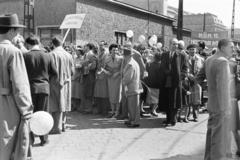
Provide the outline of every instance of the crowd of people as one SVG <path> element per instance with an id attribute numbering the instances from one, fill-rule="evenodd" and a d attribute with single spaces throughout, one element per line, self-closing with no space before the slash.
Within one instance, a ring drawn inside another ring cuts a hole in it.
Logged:
<path id="1" fill-rule="evenodd" d="M 51 113 L 54 120 L 54 126 L 49 134 L 60 134 L 65 131 L 66 127 L 67 112 L 73 111 L 77 111 L 83 114 L 100 114 L 105 117 L 110 118 L 115 118 L 119 120 L 125 120 L 124 124 L 128 127 L 135 128 L 140 126 L 140 118 L 148 114 L 157 118 L 159 112 L 166 113 L 166 119 L 163 123 L 164 126 L 175 126 L 177 122 L 183 122 L 187 123 L 191 120 L 197 122 L 198 118 L 199 109 L 203 102 L 203 94 L 206 87 L 206 77 L 209 79 L 216 74 L 212 72 L 201 74 L 204 68 L 209 66 L 207 57 L 218 53 L 230 53 L 229 47 L 230 41 L 224 41 L 219 44 L 217 51 L 214 49 L 208 53 L 205 50 L 206 47 L 203 41 L 196 44 L 189 44 L 186 48 L 183 40 L 171 39 L 169 48 L 163 47 L 160 43 L 152 45 L 138 43 L 134 44 L 129 40 L 122 45 L 113 43 L 108 45 L 105 40 L 98 43 L 88 43 L 83 46 L 72 47 L 64 46 L 61 36 L 57 36 L 53 37 L 49 46 L 42 46 L 39 38 L 35 35 L 31 35 L 24 40 L 18 33 L 18 28 L 24 27 L 20 25 L 16 14 L 0 17 L 0 59 L 2 65 L 0 75 L 0 104 L 1 111 L 0 116 L 1 123 L 7 125 L 0 125 L 0 137 L 3 141 L 0 142 L 0 159 L 8 159 L 12 156 L 19 160 L 25 160 L 29 153 L 30 144 L 34 144 L 35 135 L 31 132 L 31 138 L 26 138 L 29 131 L 28 127 L 28 122 L 33 112 L 44 111 Z M 42 147 L 48 143 L 48 135 L 40 136 L 41 143 Z M 216 115 L 214 115 L 215 111 L 211 110 L 215 105 L 215 101 L 211 100 L 210 117 L 214 119 Z M 211 128 L 215 122 L 209 125 L 208 139 L 212 138 L 210 132 L 214 132 L 217 128 Z M 216 91 L 214 89 L 224 86 L 222 80 L 220 85 L 210 89 L 210 91 L 214 90 L 214 94 L 220 90 Z M 13 19 L 10 24 L 4 24 L 6 19 Z M 237 54 L 232 54 L 231 57 L 233 63 Z M 221 130 L 224 125 L 217 124 Z M 221 88 L 220 92 L 228 89 Z M 228 101 L 225 96 L 222 100 Z M 220 136 L 224 136 L 221 132 L 219 131 Z M 190 118 L 192 112 L 193 118 Z"/>
<path id="2" fill-rule="evenodd" d="M 125 99 L 126 89 L 123 84 L 124 54 L 128 48 L 131 52 L 132 57 L 138 64 L 140 72 L 140 76 L 139 87 L 138 95 L 140 96 L 139 103 L 140 114 L 143 118 L 145 114 L 150 114 L 153 116 L 158 116 L 157 112 L 166 112 L 167 106 L 171 103 L 177 102 L 176 104 L 172 104 L 176 110 L 169 111 L 168 118 L 170 118 L 170 113 L 176 112 L 171 120 L 167 118 L 166 125 L 170 124 L 174 125 L 178 121 L 189 122 L 191 110 L 193 113 L 194 122 L 198 120 L 198 110 L 202 104 L 202 87 L 194 79 L 200 69 L 203 65 L 207 55 L 202 48 L 202 45 L 205 49 L 204 42 L 200 42 L 199 45 L 195 44 L 192 44 L 185 48 L 184 42 L 173 39 L 170 43 L 170 50 L 164 48 L 160 45 L 149 46 L 142 44 L 133 44 L 129 41 L 123 45 L 113 44 L 108 45 L 107 42 L 103 41 L 96 43 L 89 43 L 84 46 L 79 46 L 73 50 L 72 54 L 75 68 L 75 72 L 72 77 L 72 109 L 80 112 L 84 114 L 101 114 L 106 117 L 120 119 L 126 119 L 128 115 Z M 170 52 L 174 55 L 175 53 L 181 55 L 181 69 L 179 72 L 175 65 L 169 66 L 169 62 L 172 61 L 169 57 Z M 169 89 L 172 85 L 180 91 L 176 95 L 172 100 L 166 101 L 171 93 Z M 89 64 L 86 64 L 86 60 L 88 60 Z M 182 118 L 182 114 L 185 114 L 184 118 Z M 171 74 L 169 69 L 173 70 Z M 146 104 L 149 108 L 144 107 Z M 172 80 L 174 84 L 170 84 Z M 179 99 L 176 102 L 175 98 Z"/>

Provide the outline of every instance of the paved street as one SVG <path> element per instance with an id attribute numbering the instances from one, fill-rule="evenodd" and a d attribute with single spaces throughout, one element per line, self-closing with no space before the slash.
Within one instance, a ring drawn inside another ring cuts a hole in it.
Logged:
<path id="1" fill-rule="evenodd" d="M 141 120 L 141 127 L 136 129 L 130 129 L 124 126 L 123 121 L 118 121 L 114 119 L 108 119 L 93 115 L 83 115 L 76 112 L 71 112 L 68 121 L 67 131 L 60 135 L 50 135 L 50 143 L 46 146 L 42 147 L 38 146 L 39 140 L 37 137 L 33 151 L 34 160 L 202 160 L 203 156 L 205 141 L 207 114 L 200 115 L 200 122 L 183 123 L 179 123 L 174 127 L 163 128 L 161 125 L 164 116 L 160 114 L 159 118 L 145 118 Z"/>

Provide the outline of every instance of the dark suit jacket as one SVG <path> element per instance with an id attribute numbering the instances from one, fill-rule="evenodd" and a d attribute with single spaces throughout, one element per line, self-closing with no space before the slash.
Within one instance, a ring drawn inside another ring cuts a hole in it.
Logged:
<path id="1" fill-rule="evenodd" d="M 188 66 L 187 56 L 186 53 L 183 51 L 174 53 L 173 57 L 171 59 L 170 57 L 170 53 L 169 51 L 162 54 L 162 57 L 160 69 L 160 83 L 159 85 L 164 88 L 167 82 L 167 77 L 171 77 L 171 82 L 170 80 L 171 86 L 171 88 L 175 88 L 181 85 L 181 80 L 185 79 L 186 76 L 187 78 Z"/>
<path id="2" fill-rule="evenodd" d="M 24 54 L 25 63 L 27 71 L 31 89 L 31 93 L 34 94 L 42 93 L 49 94 L 49 81 L 50 77 L 56 77 L 57 75 L 57 71 L 55 66 L 50 55 L 50 54 L 43 52 L 45 51 L 39 50 L 32 50 L 27 53 Z"/>
<path id="3" fill-rule="evenodd" d="M 160 110 L 164 110 L 169 107 L 174 108 L 178 108 L 182 106 L 182 80 L 184 80 L 187 75 L 188 69 L 188 64 L 186 52 L 183 51 L 174 53 L 173 58 L 170 58 L 170 52 L 166 52 L 162 54 L 162 58 L 160 67 L 159 76 L 159 83 L 160 89 L 159 102 Z"/>

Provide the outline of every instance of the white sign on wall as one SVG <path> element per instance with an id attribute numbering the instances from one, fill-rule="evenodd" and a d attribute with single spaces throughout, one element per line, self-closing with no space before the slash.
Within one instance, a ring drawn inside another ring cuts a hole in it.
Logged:
<path id="1" fill-rule="evenodd" d="M 76 29 L 81 28 L 83 22 L 86 15 L 87 14 L 69 14 L 67 15 L 66 15 L 60 27 L 60 29 Z"/>

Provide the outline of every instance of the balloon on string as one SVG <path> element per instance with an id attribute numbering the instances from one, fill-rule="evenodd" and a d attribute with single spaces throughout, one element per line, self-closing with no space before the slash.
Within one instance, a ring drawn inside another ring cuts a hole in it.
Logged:
<path id="1" fill-rule="evenodd" d="M 160 49 L 162 48 L 162 43 L 158 42 L 157 44 L 157 48 Z"/>
<path id="2" fill-rule="evenodd" d="M 48 134 L 51 130 L 53 126 L 54 122 L 52 116 L 47 112 L 43 111 L 39 111 L 34 113 L 33 114 L 30 120 L 30 128 L 32 132 L 36 135 L 40 136 Z"/>
<path id="3" fill-rule="evenodd" d="M 132 30 L 128 30 L 126 33 L 126 34 L 128 38 L 132 38 L 134 34 Z"/>
<path id="4" fill-rule="evenodd" d="M 146 40 L 145 36 L 144 35 L 140 35 L 138 39 L 139 42 L 142 43 Z"/>

